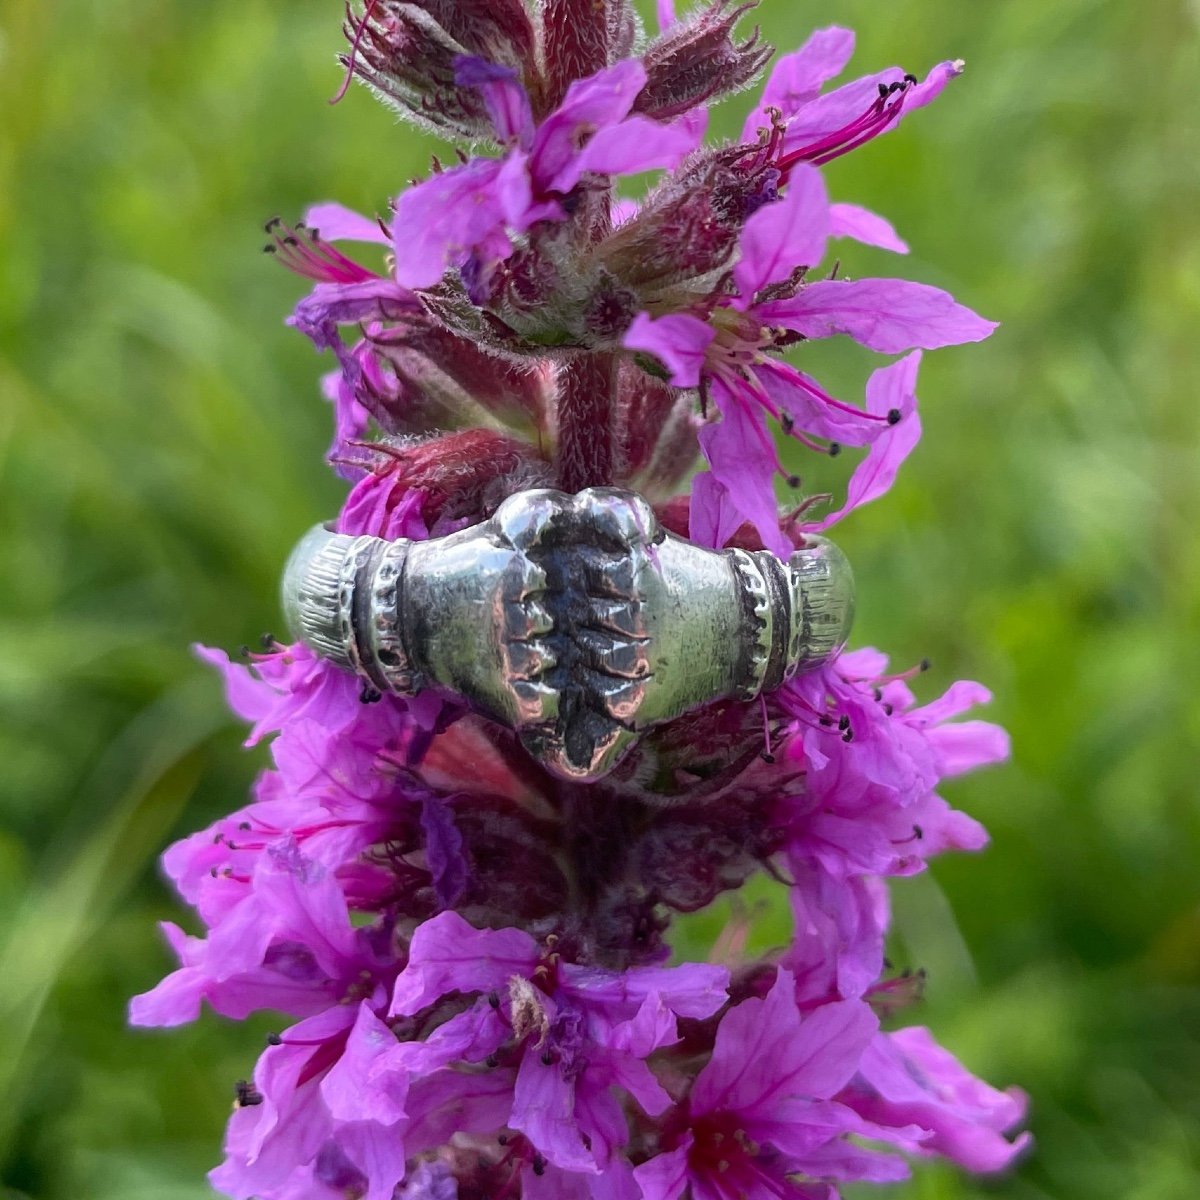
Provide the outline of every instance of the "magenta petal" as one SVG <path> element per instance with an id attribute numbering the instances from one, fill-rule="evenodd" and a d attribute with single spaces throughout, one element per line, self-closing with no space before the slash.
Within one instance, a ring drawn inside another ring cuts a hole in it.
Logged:
<path id="1" fill-rule="evenodd" d="M 583 1172 L 599 1171 L 592 1153 L 585 1148 L 575 1113 L 575 1090 L 583 1081 L 568 1082 L 558 1065 L 543 1063 L 538 1053 L 526 1053 L 517 1074 L 510 1125 L 524 1133 L 548 1160 L 565 1169 Z"/>
<path id="2" fill-rule="evenodd" d="M 712 1058 L 698 1075 L 692 1094 L 693 1113 L 729 1110 L 750 1116 L 769 1116 L 771 1105 L 789 1097 L 828 1098 L 847 1083 L 857 1068 L 863 1052 L 879 1025 L 869 1006 L 857 1000 L 824 1005 L 801 1020 L 794 997 L 794 982 L 790 972 L 780 969 L 771 991 L 764 1000 L 750 999 L 728 1011 L 719 1026 Z"/>
<path id="3" fill-rule="evenodd" d="M 892 225 L 883 217 L 857 205 L 845 203 L 832 203 L 830 207 L 830 236 L 855 240 L 861 243 L 903 254 L 909 253 L 909 247 L 898 235 Z"/>
<path id="4" fill-rule="evenodd" d="M 814 31 L 801 48 L 778 59 L 765 85 L 762 100 L 746 121 L 743 131 L 743 141 L 754 142 L 758 129 L 768 126 L 769 119 L 766 109 L 772 107 L 779 109 L 785 118 L 790 118 L 804 106 L 816 98 L 824 84 L 841 73 L 853 53 L 855 42 L 854 31 L 834 26 Z"/>
<path id="5" fill-rule="evenodd" d="M 337 1143 L 349 1161 L 359 1168 L 368 1181 L 368 1188 L 360 1200 L 393 1200 L 395 1191 L 406 1175 L 405 1145 L 392 1128 L 382 1128 L 373 1122 L 355 1122 L 338 1129 Z"/>
<path id="6" fill-rule="evenodd" d="M 676 122 L 666 124 L 635 114 L 617 125 L 598 131 L 578 155 L 556 175 L 550 186 L 553 191 L 566 192 L 573 188 L 585 172 L 608 176 L 633 174 L 654 169 L 672 169 L 697 147 L 704 134 L 704 127 Z"/>
<path id="7" fill-rule="evenodd" d="M 634 1177 L 642 1192 L 643 1200 L 678 1200 L 688 1183 L 688 1156 L 693 1144 L 691 1133 L 684 1135 L 681 1145 L 673 1150 L 660 1154 L 634 1169 Z"/>
<path id="8" fill-rule="evenodd" d="M 747 221 L 739 240 L 740 259 L 734 268 L 733 276 L 745 306 L 751 302 L 755 294 L 769 283 L 786 282 L 797 267 L 818 265 L 824 255 L 829 228 L 829 209 L 824 180 L 817 168 L 801 163 L 794 167 L 783 199 L 760 207 Z"/>
<path id="9" fill-rule="evenodd" d="M 562 105 L 543 122 L 535 136 L 531 152 L 531 175 L 541 192 L 552 190 L 559 175 L 568 169 L 579 152 L 581 140 L 588 135 L 622 121 L 629 113 L 646 80 L 645 68 L 638 60 L 626 58 L 586 79 L 573 82 L 568 89 Z"/>
<path id="10" fill-rule="evenodd" d="M 808 285 L 795 297 L 762 305 L 758 311 L 764 322 L 783 326 L 812 339 L 844 334 L 881 353 L 898 353 L 917 348 L 928 349 L 983 340 L 998 327 L 955 301 L 946 291 L 922 284 L 898 279 L 864 279 L 852 281 L 825 280 Z"/>
<path id="11" fill-rule="evenodd" d="M 803 1161 L 807 1172 L 817 1176 L 874 1183 L 891 1183 L 909 1179 L 911 1172 L 908 1164 L 898 1156 L 862 1147 L 839 1138 L 807 1152 Z"/>
<path id="12" fill-rule="evenodd" d="M 933 726 L 962 714 L 977 706 L 990 703 L 992 699 L 991 691 L 977 681 L 961 680 L 953 683 L 941 697 L 923 706 L 912 708 L 906 715 L 906 722 L 918 727 Z"/>
<path id="13" fill-rule="evenodd" d="M 774 491 L 774 478 L 778 461 L 774 443 L 761 418 L 751 410 L 750 404 L 722 386 L 714 386 L 713 393 L 722 412 L 722 421 L 702 428 L 698 435 L 701 448 L 715 479 L 724 486 L 733 505 L 758 531 L 766 547 L 778 554 L 790 553 L 791 546 L 780 532 L 777 502 Z"/>
<path id="14" fill-rule="evenodd" d="M 812 528 L 824 530 L 858 507 L 877 499 L 888 491 L 894 482 L 899 469 L 921 438 L 921 423 L 915 411 L 915 381 L 922 354 L 918 351 L 890 366 L 874 372 L 867 385 L 867 407 L 874 415 L 900 414 L 899 422 L 885 430 L 871 446 L 866 457 L 855 470 L 848 484 L 846 501 L 842 508 L 824 518 Z"/>
<path id="15" fill-rule="evenodd" d="M 923 1153 L 941 1153 L 969 1170 L 985 1172 L 1003 1169 L 1030 1143 L 1027 1132 L 1010 1143 L 1003 1134 L 1023 1118 L 1027 1102 L 1023 1094 L 1015 1090 L 1000 1092 L 971 1074 L 922 1027 L 913 1027 L 875 1038 L 862 1060 L 861 1079 L 869 1086 L 861 1092 L 858 1080 L 844 1099 L 877 1125 L 894 1127 L 890 1137 L 905 1148 Z M 916 1144 L 909 1142 L 909 1130 L 914 1125 L 927 1132 Z"/>
<path id="16" fill-rule="evenodd" d="M 951 80 L 962 74 L 965 66 L 962 60 L 942 62 L 935 66 L 921 83 L 907 92 L 904 98 L 904 112 L 917 109 L 926 105 L 936 98 Z"/>
<path id="17" fill-rule="evenodd" d="M 386 1051 L 398 1043 L 391 1029 L 374 1015 L 369 1004 L 364 1002 L 359 1005 L 354 1026 L 347 1039 L 342 1055 L 320 1082 L 321 1097 L 332 1119 L 337 1122 L 368 1121 L 390 1126 L 404 1119 L 406 1115 L 401 1099 L 404 1091 L 393 1086 L 387 1090 L 369 1085 L 371 1067 Z"/>
<path id="18" fill-rule="evenodd" d="M 235 714 L 244 720 L 258 722 L 272 710 L 279 701 L 278 692 L 255 676 L 245 664 L 232 662 L 224 651 L 193 643 L 192 652 L 202 662 L 219 670 L 225 686 L 226 701 Z"/>
<path id="19" fill-rule="evenodd" d="M 726 487 L 710 472 L 705 471 L 694 477 L 689 509 L 689 538 L 698 544 L 715 548 L 723 547 L 744 522 L 745 518 L 735 505 Z"/>
<path id="20" fill-rule="evenodd" d="M 513 975 L 527 976 L 535 967 L 538 956 L 536 943 L 524 932 L 515 929 L 495 930 L 477 930 L 454 911 L 446 911 L 419 925 L 412 938 L 408 964 L 396 981 L 390 1015 L 413 1013 L 452 991 L 473 992 L 501 989 Z"/>
<path id="21" fill-rule="evenodd" d="M 981 721 L 968 721 L 943 725 L 929 731 L 928 738 L 937 758 L 939 771 L 943 777 L 954 777 L 983 766 L 1007 761 L 1012 753 L 1009 734 L 997 724 Z"/>
<path id="22" fill-rule="evenodd" d="M 474 247 L 486 241 L 503 223 L 504 213 L 496 185 L 504 164 L 503 160 L 477 159 L 436 175 L 401 194 L 397 200 L 393 223 L 396 258 L 394 277 L 403 286 L 416 288 L 429 287 L 440 280 L 448 265 L 458 265 Z"/>
<path id="23" fill-rule="evenodd" d="M 627 349 L 648 353 L 660 360 L 670 372 L 670 381 L 674 386 L 687 388 L 698 387 L 706 352 L 716 334 L 708 323 L 697 317 L 684 313 L 671 314 L 655 319 L 644 313 L 638 313 L 621 339 Z"/>
<path id="24" fill-rule="evenodd" d="M 778 1066 L 785 1067 L 795 1082 L 788 1085 L 797 1088 L 791 1093 L 827 1099 L 846 1084 L 857 1069 L 863 1051 L 878 1028 L 878 1019 L 868 1005 L 855 999 L 822 1006 L 806 1016 L 801 1024 L 799 1035 L 786 1046 L 786 1058 Z"/>
<path id="25" fill-rule="evenodd" d="M 814 98 L 826 82 L 842 73 L 855 49 L 855 33 L 843 27 L 831 26 L 814 31 L 799 50 L 779 58 L 764 88 L 763 103 L 780 108 L 786 118 L 802 104 Z"/>
<path id="26" fill-rule="evenodd" d="M 710 1016 L 720 1009 L 728 998 L 729 972 L 725 967 L 700 963 L 687 963 L 672 967 L 632 967 L 618 974 L 600 969 L 566 964 L 561 967 L 561 985 L 563 992 L 615 1018 L 623 1018 L 639 1010 L 648 998 L 656 995 L 670 1011 L 681 1017 L 701 1019 Z"/>
<path id="27" fill-rule="evenodd" d="M 465 55 L 455 60 L 455 82 L 460 87 L 472 87 L 480 91 L 494 129 L 501 143 L 519 142 L 525 145 L 532 138 L 533 120 L 529 98 L 513 68 L 499 65 L 475 56 Z"/>
<path id="28" fill-rule="evenodd" d="M 389 245 L 389 239 L 376 220 L 369 218 L 335 202 L 327 202 L 311 206 L 305 213 L 304 222 L 311 229 L 318 233 L 324 241 L 348 240 Z"/>

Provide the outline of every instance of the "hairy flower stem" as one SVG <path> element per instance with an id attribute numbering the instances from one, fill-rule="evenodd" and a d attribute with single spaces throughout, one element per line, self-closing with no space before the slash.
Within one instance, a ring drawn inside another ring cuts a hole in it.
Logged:
<path id="1" fill-rule="evenodd" d="M 610 419 L 615 407 L 616 359 L 606 352 L 583 355 L 566 365 L 559 378 L 557 459 L 556 466 L 560 486 L 567 492 L 576 492 L 586 487 L 611 485 L 614 480 L 613 432 Z"/>

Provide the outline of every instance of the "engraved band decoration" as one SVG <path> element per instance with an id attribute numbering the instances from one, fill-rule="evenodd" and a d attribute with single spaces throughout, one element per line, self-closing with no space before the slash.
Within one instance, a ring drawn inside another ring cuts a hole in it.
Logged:
<path id="1" fill-rule="evenodd" d="M 645 500 L 619 488 L 592 488 L 573 495 L 547 489 L 522 492 L 506 499 L 488 521 L 426 542 L 340 535 L 318 525 L 301 540 L 288 562 L 282 587 L 285 612 L 295 638 L 380 691 L 411 695 L 429 687 L 458 697 L 477 711 L 516 730 L 529 752 L 560 777 L 587 782 L 602 777 L 633 747 L 640 731 L 721 698 L 749 700 L 828 660 L 845 645 L 853 615 L 853 580 L 846 558 L 830 541 L 814 535 L 784 562 L 768 551 L 708 550 L 666 532 Z"/>

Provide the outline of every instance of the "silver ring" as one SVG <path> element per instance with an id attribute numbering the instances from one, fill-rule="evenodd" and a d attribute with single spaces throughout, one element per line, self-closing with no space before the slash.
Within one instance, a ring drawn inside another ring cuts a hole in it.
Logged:
<path id="1" fill-rule="evenodd" d="M 722 698 L 749 700 L 828 660 L 844 647 L 854 614 L 853 577 L 846 558 L 831 541 L 814 536 L 784 562 L 769 552 L 706 549 L 666 532 L 642 497 L 614 488 L 592 488 L 573 495 L 549 489 L 522 492 L 506 499 L 489 520 L 445 537 L 416 541 L 346 536 L 317 525 L 298 543 L 284 571 L 283 608 L 295 638 L 379 691 L 411 695 L 430 687 L 517 731 L 528 751 L 550 771 L 566 779 L 589 782 L 607 775 L 646 729 Z"/>

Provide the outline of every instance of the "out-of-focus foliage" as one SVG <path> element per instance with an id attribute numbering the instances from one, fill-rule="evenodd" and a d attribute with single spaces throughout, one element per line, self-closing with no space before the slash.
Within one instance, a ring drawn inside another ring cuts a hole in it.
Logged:
<path id="1" fill-rule="evenodd" d="M 1013 1177 L 984 1183 L 926 1168 L 896 1194 L 926 1200 L 1000 1196 L 1023 1200 L 1194 1200 L 1200 1192 L 1200 700 L 1200 119 L 1195 101 L 1200 11 L 1193 0 L 852 1 L 824 4 L 766 0 L 758 15 L 771 41 L 790 49 L 812 25 L 841 21 L 860 30 L 858 69 L 965 57 L 969 70 L 933 108 L 829 171 L 833 194 L 884 210 L 915 249 L 903 273 L 942 285 L 1004 326 L 989 343 L 927 356 L 922 392 L 927 436 L 894 494 L 838 532 L 857 569 L 862 600 L 858 639 L 888 647 L 900 664 L 933 657 L 929 691 L 962 674 L 988 681 L 1016 744 L 1014 765 L 956 785 L 952 798 L 991 827 L 994 846 L 896 887 L 896 962 L 930 969 L 923 1020 L 985 1077 L 1029 1089 L 1038 1150 Z M 421 167 L 430 148 L 358 90 L 333 110 L 340 5 L 332 0 L 7 0 L 0 10 L 0 540 L 0 1172 L 6 1196 L 59 1200 L 199 1200 L 237 1078 L 247 1074 L 268 1027 L 217 1022 L 157 1037 L 124 1029 L 124 1002 L 168 967 L 152 923 L 180 915 L 153 869 L 160 846 L 239 803 L 262 756 L 242 753 L 214 681 L 187 655 L 191 640 L 235 647 L 275 624 L 277 569 L 298 532 L 335 509 L 341 489 L 320 461 L 330 430 L 312 349 L 281 323 L 302 286 L 259 255 L 261 220 L 330 197 L 372 211 Z M 832 346 L 817 372 L 850 387 L 864 377 L 865 359 Z M 845 271 L 887 273 L 887 255 L 848 248 Z M 753 911 L 755 943 L 770 944 L 785 915 Z M 718 926 L 710 916 L 689 931 L 693 949 Z M 720 111 L 715 126 L 732 133 L 737 113 Z"/>

